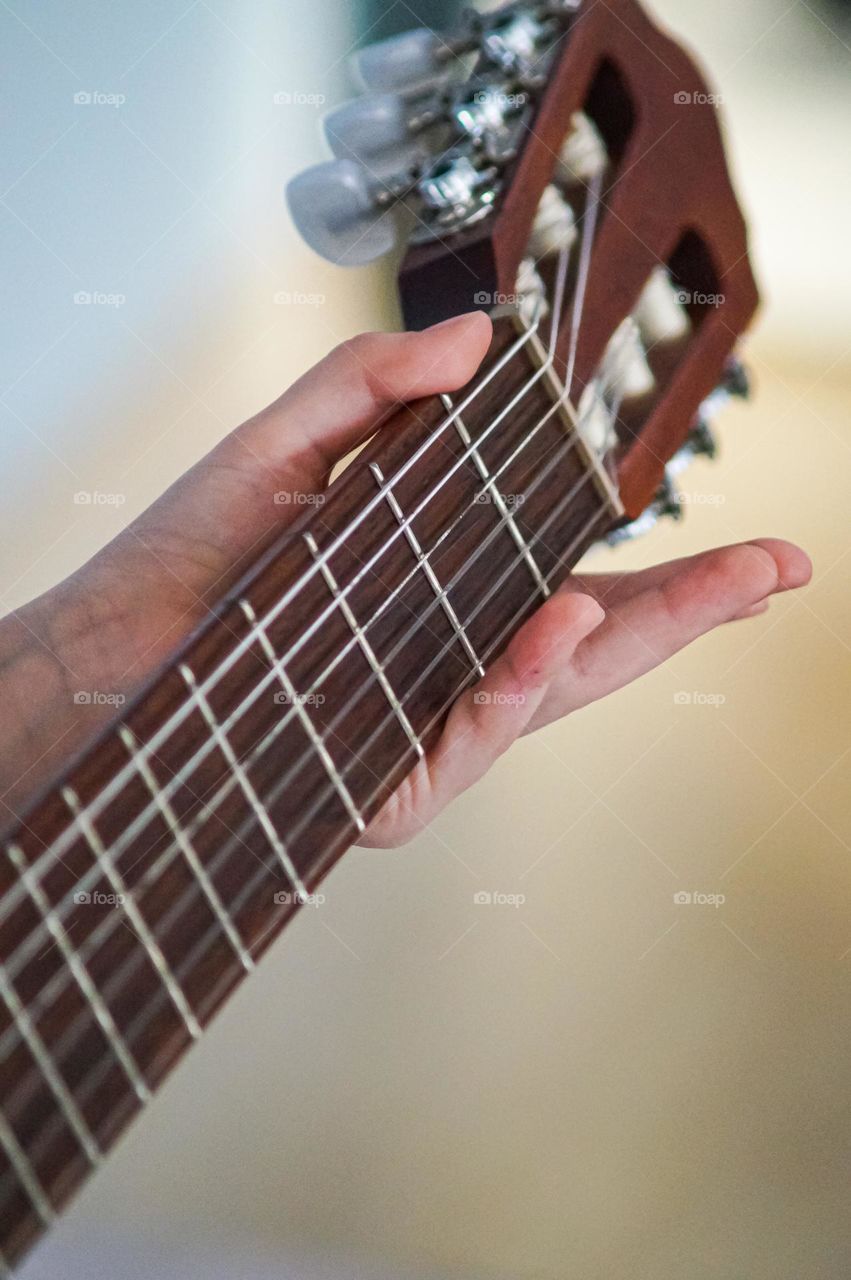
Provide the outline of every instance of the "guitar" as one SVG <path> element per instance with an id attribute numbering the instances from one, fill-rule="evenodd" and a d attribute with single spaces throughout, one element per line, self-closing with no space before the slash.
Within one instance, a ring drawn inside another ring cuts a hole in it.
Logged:
<path id="1" fill-rule="evenodd" d="M 713 97 L 690 56 L 652 24 L 636 0 L 552 0 L 472 17 L 445 39 L 421 30 L 364 51 L 359 68 L 371 95 L 332 113 L 326 128 L 336 158 L 296 178 L 289 193 L 292 214 L 314 248 L 353 266 L 400 247 L 399 287 L 406 324 L 415 328 L 478 307 L 494 316 L 494 341 L 479 371 L 462 391 L 404 406 L 329 488 L 326 500 L 278 536 L 159 675 L 3 836 L 0 869 L 0 1257 L 11 1269 L 41 1235 L 258 959 L 433 741 L 451 705 L 484 671 L 593 544 L 628 537 L 677 506 L 673 475 L 694 453 L 712 451 L 710 419 L 727 396 L 747 391 L 742 367 L 732 354 L 757 305 L 745 229 L 728 177 Z"/>

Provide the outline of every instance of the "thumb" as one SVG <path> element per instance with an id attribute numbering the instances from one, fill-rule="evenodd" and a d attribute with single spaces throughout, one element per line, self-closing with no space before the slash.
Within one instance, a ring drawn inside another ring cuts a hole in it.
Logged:
<path id="1" fill-rule="evenodd" d="M 172 548 L 188 533 L 210 571 L 211 582 L 280 526 L 292 521 L 300 506 L 274 500 L 279 492 L 310 494 L 324 489 L 332 465 L 370 435 L 383 417 L 398 404 L 434 393 L 459 389 L 472 377 L 488 348 L 492 330 L 490 319 L 480 311 L 452 318 L 419 333 L 365 333 L 341 344 L 301 378 L 275 402 L 235 430 L 173 486 L 130 527 L 128 540 Z"/>

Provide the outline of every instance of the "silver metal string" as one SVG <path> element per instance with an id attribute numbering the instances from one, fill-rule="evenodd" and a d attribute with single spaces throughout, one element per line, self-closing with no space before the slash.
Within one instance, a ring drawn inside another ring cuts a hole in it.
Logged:
<path id="1" fill-rule="evenodd" d="M 483 656 L 485 662 L 500 645 L 526 611 L 538 599 L 539 592 L 537 586 L 529 594 L 523 604 L 488 646 Z M 545 577 L 550 578 L 590 534 L 594 526 L 607 512 L 604 506 L 595 512 L 559 559 L 559 564 Z M 178 981 L 197 961 L 197 956 L 221 935 L 214 924 L 197 943 L 188 957 L 175 971 Z M 165 992 L 159 991 L 128 1027 L 125 1034 L 130 1043 L 144 1025 L 146 1017 L 153 1016 L 159 1000 L 165 997 Z M 423 734 L 427 733 L 478 674 L 472 669 L 458 688 L 445 701 L 441 708 L 436 711 Z M 238 907 L 269 874 L 266 868 L 256 873 L 242 888 L 231 907 Z M 539 533 L 530 540 L 532 546 L 540 542 L 547 528 L 561 513 L 576 494 L 572 489 L 556 506 Z M 485 599 L 479 602 L 468 622 L 472 620 L 511 572 L 523 563 L 523 556 L 518 556 L 511 563 Z M 82 1093 L 83 1100 L 96 1086 L 103 1070 L 108 1069 L 110 1060 L 105 1059 L 90 1072 Z M 233 842 L 216 852 L 209 869 L 214 872 L 222 861 L 229 856 L 233 846 Z M 57 1046 L 58 1051 L 72 1038 L 76 1027 L 87 1015 L 85 1010 L 74 1021 Z M 104 991 L 109 995 L 111 987 L 124 977 L 126 963 L 116 973 Z M 443 654 L 439 653 L 422 673 L 416 683 L 425 678 Z M 49 1121 L 37 1139 L 47 1141 L 53 1121 Z M 378 797 L 386 784 L 379 782 L 368 803 Z M 178 900 L 169 914 L 177 913 L 182 903 Z M 587 484 L 593 477 L 587 475 L 579 484 Z M 211 994 L 211 1004 L 216 995 L 215 989 Z M 388 723 L 392 717 L 388 715 L 383 723 Z M 450 641 L 443 651 L 449 648 L 454 641 Z M 19 1089 L 28 1082 L 26 1077 Z M 279 783 L 276 793 L 282 788 Z M 255 940 L 254 948 L 260 940 Z"/>
<path id="2" fill-rule="evenodd" d="M 558 333 L 558 313 L 561 308 L 561 295 L 563 294 L 564 282 L 566 272 L 567 256 L 564 251 L 560 256 L 558 278 L 559 276 L 559 282 L 557 285 L 556 295 L 558 299 L 557 308 L 554 308 L 554 317 L 552 327 L 550 344 L 549 359 L 548 364 L 552 359 L 556 340 Z M 391 478 L 387 485 L 380 489 L 373 499 L 371 504 L 368 504 L 367 508 L 361 513 L 363 515 L 375 504 L 376 500 L 380 502 L 385 495 L 386 497 L 386 490 L 390 489 L 404 473 L 404 468 Z M 514 451 L 511 458 L 504 464 L 502 470 L 513 461 L 521 448 L 528 443 L 530 439 L 545 421 L 549 419 L 559 406 L 557 403 L 549 410 L 544 420 L 540 423 L 532 430 L 518 449 Z M 454 418 L 457 417 L 460 412 L 474 397 L 481 389 L 481 388 L 485 383 L 484 381 L 463 403 L 456 408 L 454 412 L 437 430 L 433 435 L 434 439 L 439 433 L 439 431 L 449 425 Z M 534 325 L 530 326 L 519 342 L 515 343 L 507 354 L 513 354 L 537 329 L 540 318 L 540 313 L 536 317 Z M 590 235 L 587 237 L 583 236 L 583 259 L 587 259 L 588 254 L 588 250 L 590 247 Z M 498 421 L 505 415 L 503 413 L 497 421 L 491 424 L 491 425 L 479 440 L 475 442 L 475 447 L 478 447 L 487 434 L 496 426 Z M 574 315 L 573 320 L 574 326 L 578 325 L 579 319 L 581 315 L 581 307 L 579 308 L 574 308 Z M 520 394 L 525 394 L 528 389 L 537 379 L 537 377 L 532 377 L 523 389 Z M 490 478 L 487 484 L 483 487 L 483 492 L 494 483 L 497 478 L 499 473 L 498 474 Z M 221 669 L 216 669 L 207 680 L 212 681 L 216 677 L 220 677 Z M 292 653 L 281 656 L 280 663 L 286 662 L 290 660 Z M 484 605 L 493 593 L 494 588 L 482 602 L 480 602 L 479 608 L 484 606 Z M 423 504 L 421 504 L 413 514 L 408 517 L 408 524 L 413 519 L 415 514 L 421 509 Z M 433 492 L 436 492 L 438 488 L 448 480 L 449 476 L 447 474 Z M 580 266 L 580 277 L 583 279 L 587 279 L 587 270 L 584 272 Z M 332 548 L 328 548 L 324 554 L 326 558 L 331 554 Z M 500 523 L 492 533 L 499 533 L 502 526 Z M 543 369 L 539 369 L 537 376 L 541 376 L 546 370 L 546 367 Z M 537 588 L 530 598 L 530 604 L 537 594 Z M 472 672 L 465 682 L 465 685 L 476 673 Z M 113 857 L 117 856 L 119 850 L 116 850 L 110 854 Z M 291 594 L 299 584 L 298 582 L 290 590 Z M 511 564 L 507 572 L 511 572 L 515 566 Z M 516 397 L 509 408 L 514 406 L 513 405 L 519 397 Z M 426 448 L 432 441 L 431 439 L 426 442 Z M 590 479 L 593 477 L 589 474 L 585 479 Z M 435 547 L 427 554 L 433 554 Z M 301 581 L 306 581 L 309 575 L 305 575 L 305 578 Z M 350 583 L 347 589 L 350 590 L 353 584 Z M 452 583 L 444 589 L 448 591 Z M 566 391 L 562 398 L 566 400 Z M 571 441 L 571 448 L 576 441 Z M 414 571 L 415 573 L 419 566 L 415 566 Z M 225 850 L 223 850 L 221 855 L 225 856 Z M 396 534 L 403 532 L 401 528 Z M 397 588 L 397 593 L 401 588 L 401 583 L 399 588 Z M 340 535 L 341 538 L 345 536 L 345 530 L 344 534 Z M 453 468 L 449 475 L 457 468 Z M 388 542 L 382 550 L 383 551 L 389 543 Z M 229 847 L 227 849 L 227 855 L 230 851 Z M 317 683 L 321 683 L 322 676 L 320 679 Z M 407 634 L 410 635 L 415 628 Z M 568 494 L 568 499 L 573 496 Z M 337 604 L 336 599 L 332 604 Z M 463 457 L 458 461 L 464 461 Z M 599 513 L 595 518 L 595 519 L 599 518 Z M 324 803 L 324 799 L 318 803 Z M 503 580 L 506 575 L 504 575 L 500 582 Z M 588 225 L 592 225 L 589 220 Z M 496 368 L 490 372 L 495 372 Z M 388 541 L 393 541 L 395 539 L 391 539 Z M 440 602 L 436 601 L 435 605 Z M 35 870 L 34 866 L 31 870 Z M 150 744 L 148 749 L 151 749 Z M 433 666 L 434 662 L 430 665 Z M 305 821 L 309 820 L 308 817 Z M 478 609 L 474 612 L 478 612 Z M 49 850 L 45 852 L 51 852 Z M 443 655 L 438 655 L 439 657 Z"/>
<path id="3" fill-rule="evenodd" d="M 461 403 L 457 405 L 344 529 L 211 673 L 197 686 L 202 696 L 217 685 L 234 664 L 307 583 L 322 569 L 355 529 L 387 497 L 397 483 L 448 427 L 471 405 L 496 374 L 536 335 L 543 317 L 540 299 L 529 325 Z M 414 519 L 491 434 L 529 390 L 552 369 L 564 294 L 565 280 L 570 247 L 568 243 L 560 249 L 548 357 L 478 438 L 457 458 L 455 463 L 331 603 L 325 608 L 280 662 L 289 662 L 393 543 L 410 528 Z M 600 192 L 598 182 L 588 188 L 581 240 L 577 292 L 571 319 L 571 348 L 575 349 L 582 316 Z M 86 807 L 87 819 L 95 818 L 136 773 L 132 761 L 121 769 Z M 149 741 L 140 744 L 140 753 L 150 758 L 196 707 L 191 698 L 169 717 Z M 32 873 L 38 875 L 51 855 L 58 860 L 78 836 L 73 822 L 31 864 Z M 13 910 L 24 891 L 22 886 L 14 886 L 0 903 L 0 922 Z M 153 801 L 123 837 L 129 842 L 135 837 L 140 819 L 144 819 L 143 827 L 158 811 Z M 239 710 L 241 715 L 261 693 L 268 682 L 265 676 Z M 187 767 L 205 756 L 216 745 L 209 741 L 187 763 Z M 566 385 L 561 399 L 566 402 L 570 392 Z M 114 856 L 123 850 L 119 840 Z"/>

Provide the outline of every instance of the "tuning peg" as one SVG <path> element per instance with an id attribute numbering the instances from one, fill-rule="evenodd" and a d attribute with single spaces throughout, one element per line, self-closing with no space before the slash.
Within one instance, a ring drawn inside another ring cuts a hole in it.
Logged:
<path id="1" fill-rule="evenodd" d="M 672 476 L 678 476 L 688 468 L 696 457 L 703 456 L 713 460 L 717 455 L 718 450 L 716 440 L 707 422 L 702 419 L 698 419 L 686 442 L 673 457 L 667 466 L 668 473 Z"/>
<path id="2" fill-rule="evenodd" d="M 576 238 L 577 232 L 574 212 L 555 186 L 549 184 L 544 191 L 537 209 L 532 231 L 526 251 L 537 261 L 572 245 Z"/>
<path id="3" fill-rule="evenodd" d="M 701 419 L 693 429 L 689 437 L 688 444 L 693 456 L 704 456 L 712 460 L 716 459 L 718 452 L 718 447 L 716 439 L 709 425 Z"/>
<path id="4" fill-rule="evenodd" d="M 615 417 L 604 395 L 600 378 L 594 378 L 584 389 L 577 408 L 577 427 L 584 444 L 594 453 L 602 457 L 616 444 Z"/>
<path id="5" fill-rule="evenodd" d="M 658 343 L 671 342 L 684 338 L 691 329 L 690 317 L 682 301 L 682 292 L 675 287 L 666 268 L 659 266 L 654 269 L 642 293 L 636 308 L 635 315 L 645 347 L 650 348 Z"/>
<path id="6" fill-rule="evenodd" d="M 738 357 L 731 357 L 726 366 L 722 379 L 721 386 L 731 396 L 745 400 L 750 398 L 752 390 L 750 374 L 743 362 Z"/>
<path id="7" fill-rule="evenodd" d="M 641 515 L 632 521 L 621 525 L 608 533 L 604 540 L 609 546 L 616 546 L 626 542 L 632 541 L 653 530 L 661 518 L 670 518 L 680 522 L 684 515 L 684 502 L 674 486 L 670 469 L 666 468 L 665 477 L 654 499 Z"/>
<path id="8" fill-rule="evenodd" d="M 364 90 L 374 92 L 417 92 L 446 81 L 450 78 L 454 58 L 452 45 L 427 28 L 416 28 L 394 37 L 369 45 L 355 54 L 352 61 L 353 72 Z"/>
<path id="9" fill-rule="evenodd" d="M 602 136 L 590 118 L 582 112 L 576 112 L 572 118 L 570 131 L 561 147 L 555 171 L 556 180 L 563 186 L 583 185 L 587 186 L 595 177 L 604 172 L 608 164 L 608 155 Z"/>
<path id="10" fill-rule="evenodd" d="M 602 362 L 601 379 L 606 393 L 614 403 L 619 404 L 625 400 L 642 397 L 652 391 L 655 381 L 641 338 L 638 324 L 630 315 L 622 323 L 611 338 Z"/>
<path id="11" fill-rule="evenodd" d="M 384 187 L 377 191 L 372 187 L 364 170 L 352 160 L 338 159 L 309 168 L 291 180 L 286 193 L 291 216 L 300 234 L 318 254 L 339 265 L 366 265 L 396 247 L 399 233 L 393 193 Z"/>
<path id="12" fill-rule="evenodd" d="M 672 477 L 666 468 L 665 478 L 657 493 L 652 505 L 655 513 L 660 518 L 670 518 L 677 521 L 682 520 L 684 515 L 684 506 L 682 498 L 672 481 Z"/>
<path id="13" fill-rule="evenodd" d="M 746 366 L 736 357 L 732 357 L 728 362 L 718 384 L 702 404 L 700 410 L 700 418 L 705 421 L 713 420 L 729 402 L 731 398 L 748 399 L 751 393 L 751 381 Z"/>
<path id="14" fill-rule="evenodd" d="M 351 100 L 332 111 L 323 119 L 323 131 L 335 157 L 353 159 L 375 173 L 396 173 L 411 168 L 423 159 L 424 153 L 412 128 L 412 108 L 410 102 L 398 94 L 385 93 Z"/>

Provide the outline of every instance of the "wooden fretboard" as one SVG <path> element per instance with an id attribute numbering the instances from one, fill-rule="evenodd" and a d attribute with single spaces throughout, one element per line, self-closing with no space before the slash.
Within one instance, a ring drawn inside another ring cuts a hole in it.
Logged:
<path id="1" fill-rule="evenodd" d="M 451 703 L 503 649 L 514 632 L 611 521 L 611 512 L 542 380 L 529 385 L 536 366 L 510 321 L 500 321 L 486 368 L 453 401 L 438 397 L 403 408 L 311 512 L 290 528 L 152 685 L 8 834 L 0 858 L 0 1252 L 8 1265 L 20 1257 L 92 1169 L 234 987 L 381 806 L 433 739 Z M 451 415 L 490 370 L 498 370 L 460 417 Z"/>

